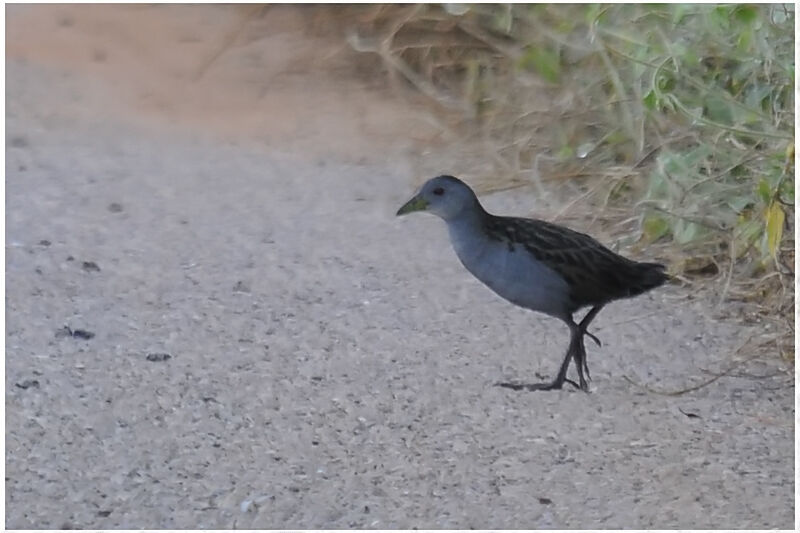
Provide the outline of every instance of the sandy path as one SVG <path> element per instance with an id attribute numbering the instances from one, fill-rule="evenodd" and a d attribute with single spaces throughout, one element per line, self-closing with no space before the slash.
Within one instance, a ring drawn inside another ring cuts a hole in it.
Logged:
<path id="1" fill-rule="evenodd" d="M 420 162 L 409 159 L 409 144 L 390 141 L 417 118 L 411 110 L 392 120 L 393 104 L 362 87 L 325 88 L 289 83 L 263 100 L 289 115 L 298 90 L 329 118 L 310 128 L 271 130 L 253 141 L 209 134 L 207 129 L 154 128 L 111 111 L 118 95 L 78 69 L 58 69 L 22 45 L 8 65 L 6 195 L 6 526 L 10 528 L 411 528 L 736 528 L 790 528 L 794 517 L 793 386 L 783 373 L 763 380 L 737 374 L 679 398 L 646 394 L 626 383 L 623 374 L 661 388 L 676 388 L 707 378 L 699 369 L 722 370 L 756 331 L 713 319 L 708 303 L 688 301 L 680 288 L 669 287 L 633 301 L 614 304 L 595 321 L 604 346 L 588 348 L 595 392 L 515 393 L 491 386 L 497 380 L 553 374 L 568 338 L 562 324 L 503 303 L 464 271 L 449 248 L 442 222 L 423 215 L 396 220 L 392 212 L 411 193 Z M 488 197 L 487 206 L 501 212 L 527 212 L 535 200 L 518 193 Z M 65 325 L 96 333 L 89 341 L 55 334 Z M 746 365 L 751 373 L 776 374 L 775 364 Z M 167 361 L 147 361 L 147 354 L 170 353 Z M 381 109 L 381 120 L 358 115 Z"/>

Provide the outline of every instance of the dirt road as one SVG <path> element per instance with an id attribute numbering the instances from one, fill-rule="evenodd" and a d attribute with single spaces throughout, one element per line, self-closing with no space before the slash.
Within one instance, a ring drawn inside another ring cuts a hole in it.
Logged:
<path id="1" fill-rule="evenodd" d="M 752 362 L 694 392 L 672 397 L 646 393 L 623 378 L 670 390 L 701 382 L 748 355 L 747 341 L 760 331 L 713 319 L 712 302 L 687 299 L 684 289 L 672 286 L 635 300 L 614 304 L 595 321 L 604 347 L 589 347 L 594 392 L 517 393 L 492 386 L 495 381 L 553 375 L 568 339 L 563 324 L 504 303 L 466 273 L 449 247 L 444 225 L 433 217 L 394 218 L 394 211 L 428 172 L 448 169 L 446 155 L 433 156 L 419 143 L 434 136 L 421 110 L 397 102 L 352 70 L 345 51 L 328 48 L 327 69 L 294 70 L 284 53 L 307 53 L 312 65 L 319 42 L 301 31 L 303 13 L 279 8 L 262 17 L 267 36 L 221 56 L 198 82 L 185 59 L 213 57 L 213 24 L 235 26 L 236 13 L 205 5 L 188 22 L 182 7 L 134 7 L 138 31 L 125 33 L 114 12 L 64 6 L 9 8 L 6 175 L 6 528 L 792 528 L 794 512 L 794 388 L 777 361 Z M 528 214 L 537 201 L 520 191 L 488 197 L 487 206 L 498 212 Z M 176 37 L 206 52 L 180 57 L 168 40 Z"/>

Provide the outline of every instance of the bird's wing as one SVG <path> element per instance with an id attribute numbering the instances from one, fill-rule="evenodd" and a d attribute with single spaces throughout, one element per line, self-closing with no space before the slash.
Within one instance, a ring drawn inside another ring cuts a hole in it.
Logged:
<path id="1" fill-rule="evenodd" d="M 640 264 L 614 253 L 590 236 L 564 227 L 540 220 L 510 217 L 493 217 L 487 226 L 490 236 L 511 243 L 521 245 L 538 260 L 562 276 L 570 287 L 570 297 L 576 307 L 601 303 L 639 293 Z"/>

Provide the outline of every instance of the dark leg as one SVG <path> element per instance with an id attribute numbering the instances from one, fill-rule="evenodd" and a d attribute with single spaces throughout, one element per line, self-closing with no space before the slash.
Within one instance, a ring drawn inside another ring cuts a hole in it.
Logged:
<path id="1" fill-rule="evenodd" d="M 598 342 L 600 342 L 595 337 L 587 332 L 586 329 L 590 323 L 604 306 L 604 304 L 600 304 L 593 307 L 584 317 L 580 322 L 579 326 L 585 334 L 589 335 Z"/>
<path id="2" fill-rule="evenodd" d="M 574 358 L 577 364 L 581 360 L 575 351 L 583 346 L 582 334 L 579 326 L 570 318 L 565 320 L 570 328 L 570 344 L 556 377 L 552 382 L 523 384 L 525 383 L 501 382 L 494 385 L 507 388 L 518 391 L 523 390 L 533 391 L 542 390 L 557 390 L 561 389 L 564 383 L 569 383 L 577 388 L 587 390 L 588 386 L 584 384 L 584 380 L 579 368 L 579 375 L 583 384 L 579 385 L 566 377 L 570 361 Z"/>
<path id="3" fill-rule="evenodd" d="M 586 353 L 582 335 L 588 335 L 596 341 L 600 345 L 599 340 L 591 334 L 586 331 L 587 327 L 603 307 L 603 305 L 596 305 L 588 312 L 577 326 L 577 332 L 580 336 L 579 343 L 574 352 L 576 367 L 579 375 L 580 387 L 583 391 L 588 391 L 588 385 L 587 380 L 591 381 L 591 378 L 586 358 Z"/>
<path id="4" fill-rule="evenodd" d="M 597 337 L 593 334 L 587 331 L 585 331 L 584 334 L 585 335 L 591 338 L 598 346 L 602 346 L 602 344 L 598 337 Z"/>
<path id="5" fill-rule="evenodd" d="M 577 325 L 575 331 L 574 329 L 575 346 L 572 353 L 579 378 L 579 388 L 585 392 L 589 391 L 588 382 L 591 378 L 589 374 L 588 367 L 586 361 L 586 352 L 583 337 L 583 333 Z"/>
<path id="6" fill-rule="evenodd" d="M 589 336 L 600 346 L 599 339 L 587 331 L 587 327 L 603 307 L 603 305 L 598 305 L 590 309 L 578 325 L 570 316 L 564 319 L 570 329 L 570 342 L 569 347 L 555 379 L 551 382 L 526 384 L 509 382 L 498 383 L 495 385 L 518 391 L 523 390 L 533 391 L 542 390 L 558 390 L 562 388 L 564 383 L 568 383 L 586 392 L 589 390 L 588 383 L 591 379 L 586 359 L 586 353 L 583 336 Z M 579 378 L 579 384 L 566 377 L 570 362 L 574 358 Z"/>
<path id="7" fill-rule="evenodd" d="M 600 340 L 594 335 L 588 332 L 587 329 L 589 324 L 603 307 L 605 305 L 601 304 L 593 307 L 584 317 L 581 321 L 579 325 L 582 330 L 584 334 L 592 338 L 598 346 L 602 346 Z"/>

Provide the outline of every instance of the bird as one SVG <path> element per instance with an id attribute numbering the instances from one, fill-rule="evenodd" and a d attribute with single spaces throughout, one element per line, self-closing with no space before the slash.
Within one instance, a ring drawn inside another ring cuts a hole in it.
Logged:
<path id="1" fill-rule="evenodd" d="M 474 191 L 464 181 L 449 175 L 441 175 L 430 179 L 397 212 L 397 216 L 415 212 L 427 212 L 442 218 L 446 224 L 452 246 L 463 267 L 498 295 L 515 305 L 559 319 L 568 326 L 570 333 L 569 347 L 556 376 L 552 381 L 531 383 L 499 382 L 494 385 L 518 391 L 541 391 L 560 390 L 566 382 L 585 392 L 589 392 L 590 373 L 587 362 L 584 335 L 601 346 L 601 341 L 586 328 L 606 305 L 615 300 L 634 297 L 664 284 L 669 277 L 663 264 L 630 260 L 612 251 L 590 236 L 543 220 L 490 214 L 484 209 Z M 578 383 L 567 377 L 570 361 L 574 361 L 578 376 Z M 588 311 L 578 323 L 575 314 L 588 306 Z"/>

